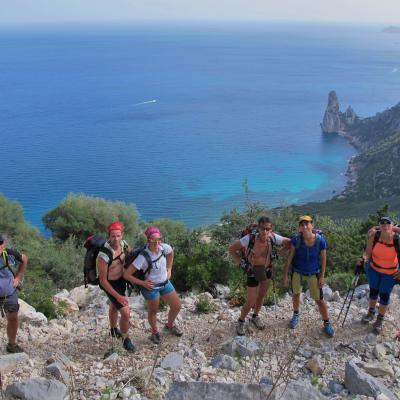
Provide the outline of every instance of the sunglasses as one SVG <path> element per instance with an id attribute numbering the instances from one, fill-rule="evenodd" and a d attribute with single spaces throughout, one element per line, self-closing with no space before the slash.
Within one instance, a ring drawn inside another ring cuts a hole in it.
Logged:
<path id="1" fill-rule="evenodd" d="M 151 243 L 155 243 L 162 242 L 162 238 L 156 238 L 158 239 L 152 239 L 148 241 Z"/>
<path id="2" fill-rule="evenodd" d="M 258 230 L 261 231 L 270 231 L 273 229 L 270 227 L 259 227 Z"/>
<path id="3" fill-rule="evenodd" d="M 301 226 L 306 226 L 310 224 L 312 222 L 308 221 L 303 221 L 298 224 Z"/>
<path id="4" fill-rule="evenodd" d="M 386 221 L 382 221 L 381 220 L 380 225 L 389 225 L 392 223 L 390 221 L 384 220 Z"/>
<path id="5" fill-rule="evenodd" d="M 4 241 L 0 241 L 0 245 L 3 245 L 4 243 Z"/>

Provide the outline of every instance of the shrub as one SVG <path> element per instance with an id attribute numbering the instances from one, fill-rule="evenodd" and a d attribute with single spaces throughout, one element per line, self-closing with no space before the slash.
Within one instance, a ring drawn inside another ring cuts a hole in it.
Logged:
<path id="1" fill-rule="evenodd" d="M 24 283 L 19 294 L 21 298 L 36 309 L 36 311 L 41 312 L 49 319 L 56 318 L 57 316 L 55 305 L 53 304 L 52 300 L 55 290 L 54 284 L 44 271 L 40 269 L 31 270 L 27 269 L 25 276 Z"/>
<path id="2" fill-rule="evenodd" d="M 205 314 L 213 312 L 216 308 L 214 303 L 206 296 L 204 295 L 200 295 L 195 303 L 195 308 L 197 313 L 201 314 Z"/>
<path id="3" fill-rule="evenodd" d="M 112 202 L 99 198 L 91 197 L 80 194 L 70 194 L 67 198 L 62 201 L 58 206 L 44 215 L 43 220 L 45 227 L 51 231 L 54 238 L 64 241 L 74 235 L 81 243 L 91 234 L 105 234 L 108 225 L 115 220 L 119 220 L 124 223 L 124 235 L 131 240 L 139 236 L 139 227 L 137 221 L 137 211 L 134 205 L 121 202 Z"/>

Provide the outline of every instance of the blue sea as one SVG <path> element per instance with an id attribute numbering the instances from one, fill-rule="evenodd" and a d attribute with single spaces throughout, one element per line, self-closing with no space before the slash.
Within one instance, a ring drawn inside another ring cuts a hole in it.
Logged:
<path id="1" fill-rule="evenodd" d="M 217 222 L 224 211 L 245 206 L 246 199 L 261 201 L 269 206 L 327 199 L 345 187 L 347 162 L 356 151 L 341 137 L 321 135 L 320 126 L 330 90 L 336 90 L 343 111 L 350 104 L 359 116 L 370 116 L 400 101 L 400 35 L 382 33 L 382 26 L 226 22 L 166 23 L 149 22 L 128 24 L 12 27 L 0 29 L 0 130 L 2 165 L 1 191 L 10 199 L 20 202 L 29 221 L 43 230 L 41 217 L 70 193 L 81 193 L 135 204 L 142 220 L 164 217 L 185 222 L 190 227 Z"/>

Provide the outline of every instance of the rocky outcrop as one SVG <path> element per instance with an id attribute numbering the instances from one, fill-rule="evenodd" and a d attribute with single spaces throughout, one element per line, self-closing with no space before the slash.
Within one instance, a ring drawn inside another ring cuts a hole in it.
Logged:
<path id="1" fill-rule="evenodd" d="M 36 378 L 21 382 L 15 383 L 7 387 L 6 394 L 7 396 L 24 400 L 63 400 L 66 398 L 68 391 L 66 386 L 60 382 L 55 380 L 49 380 L 41 378 Z"/>
<path id="2" fill-rule="evenodd" d="M 215 298 L 204 294 L 188 294 L 181 299 L 183 305 L 178 322 L 185 333 L 180 339 L 162 331 L 163 341 L 159 347 L 149 341 L 149 325 L 140 299 L 135 297 L 130 303 L 132 324 L 130 334 L 138 350 L 135 354 L 126 353 L 119 340 L 111 340 L 105 296 L 99 291 L 88 289 L 86 294 L 82 287 L 74 291 L 74 298 L 65 292 L 55 298 L 63 297 L 80 304 L 79 310 L 58 319 L 50 320 L 48 324 L 34 325 L 25 320 L 18 334 L 18 339 L 27 354 L 0 356 L 0 368 L 2 383 L 8 394 L 27 399 L 59 399 L 102 400 L 120 399 L 131 400 L 164 399 L 250 399 L 291 400 L 339 400 L 366 400 L 368 395 L 380 400 L 400 397 L 400 364 L 398 345 L 392 341 L 397 323 L 400 319 L 400 290 L 395 289 L 383 334 L 376 337 L 369 326 L 361 325 L 359 321 L 368 304 L 368 289 L 361 285 L 355 292 L 344 330 L 337 324 L 335 338 L 329 339 L 324 336 L 319 313 L 314 309 L 315 303 L 306 293 L 303 297 L 301 319 L 296 331 L 288 329 L 288 322 L 292 314 L 292 304 L 290 295 L 278 300 L 276 314 L 273 307 L 262 308 L 260 315 L 267 327 L 259 332 L 251 323 L 246 323 L 246 337 L 235 337 L 235 325 L 241 309 L 231 307 L 223 296 Z M 333 322 L 342 308 L 342 298 L 326 287 L 324 293 L 330 296 L 329 309 Z M 197 314 L 195 305 L 199 298 L 207 298 L 215 310 L 208 314 Z M 160 324 L 167 320 L 168 310 L 159 313 Z M 354 361 L 344 377 L 346 363 L 354 356 Z"/>
<path id="3" fill-rule="evenodd" d="M 330 91 L 328 98 L 328 104 L 321 124 L 321 128 L 324 133 L 334 133 L 341 134 L 345 133 L 347 129 L 359 120 L 359 119 L 350 105 L 344 113 L 340 111 L 339 102 L 338 98 L 335 91 Z"/>

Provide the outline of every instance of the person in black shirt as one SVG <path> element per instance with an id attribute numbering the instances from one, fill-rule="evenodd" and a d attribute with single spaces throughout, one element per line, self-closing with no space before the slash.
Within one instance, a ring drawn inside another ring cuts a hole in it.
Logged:
<path id="1" fill-rule="evenodd" d="M 19 307 L 18 298 L 16 290 L 21 282 L 27 266 L 27 256 L 11 248 L 6 248 L 5 239 L 3 235 L 0 235 L 0 310 L 2 314 L 6 314 L 7 318 L 7 329 L 8 343 L 6 348 L 8 353 L 14 353 L 23 352 L 23 350 L 16 342 L 18 326 L 18 313 Z M 17 270 L 14 275 L 12 267 L 19 263 Z"/>

